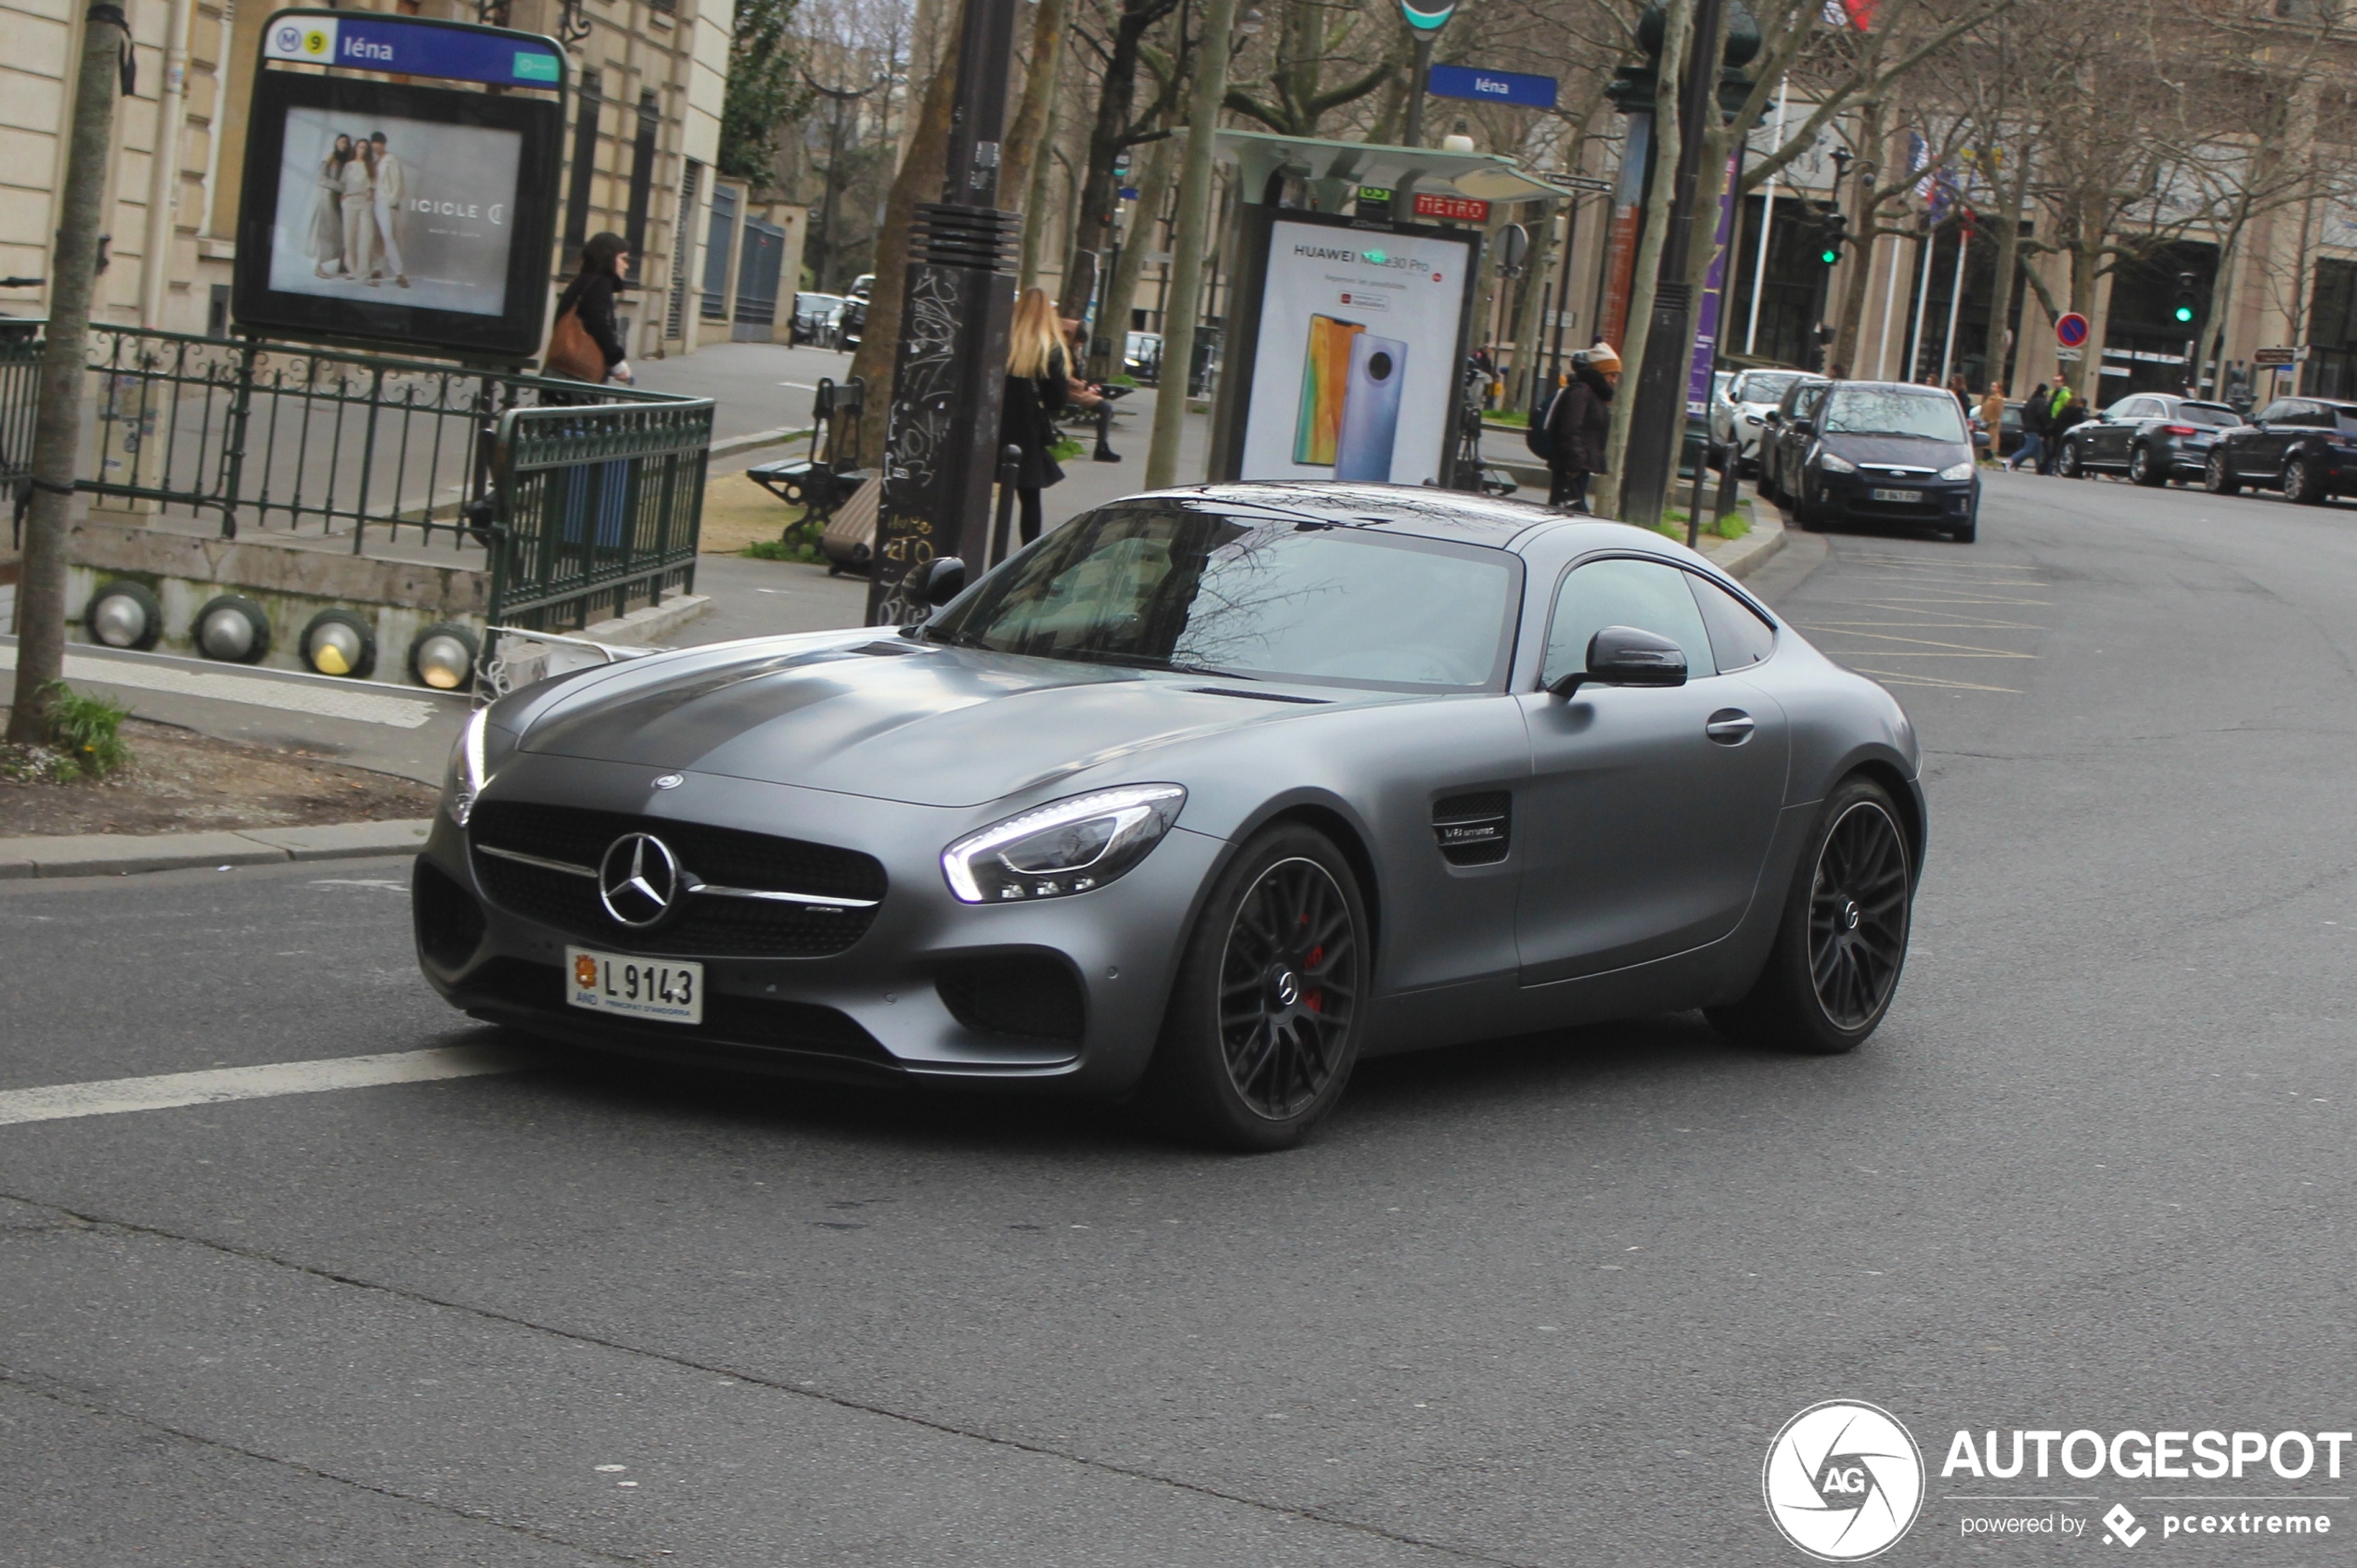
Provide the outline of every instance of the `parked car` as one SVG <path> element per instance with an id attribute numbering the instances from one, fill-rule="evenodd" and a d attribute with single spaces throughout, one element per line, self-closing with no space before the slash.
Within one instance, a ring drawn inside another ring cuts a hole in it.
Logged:
<path id="1" fill-rule="evenodd" d="M 2066 433 L 2056 458 L 2057 472 L 2072 479 L 2095 471 L 2122 472 L 2139 485 L 2155 486 L 2202 476 L 2211 446 L 2222 431 L 2242 422 L 2231 405 L 2158 393 L 2140 393 L 2125 397 Z"/>
<path id="2" fill-rule="evenodd" d="M 1766 416 L 1778 406 L 1785 392 L 1797 382 L 1811 379 L 1804 372 L 1786 369 L 1753 369 L 1735 373 L 1722 398 L 1714 402 L 1710 435 L 1717 453 L 1738 449 L 1742 473 L 1757 472 L 1762 434 L 1766 427 Z"/>
<path id="3" fill-rule="evenodd" d="M 1810 414 L 1789 410 L 1779 432 L 1779 496 L 1797 525 L 1808 530 L 1836 521 L 1900 522 L 1935 529 L 1962 543 L 1976 538 L 1980 474 L 1962 408 L 1952 395 L 1939 389 L 1896 382 L 1846 381 L 1828 385 Z"/>
<path id="4" fill-rule="evenodd" d="M 1264 1150 L 1297 1142 L 1333 1107 L 1360 1057 L 1693 1008 L 1750 1045 L 1821 1055 L 1852 1050 L 1876 1030 L 1899 985 L 1926 833 L 1915 733 L 1887 690 L 1829 660 L 1697 554 L 1620 524 L 1401 485 L 1243 483 L 1133 495 L 1076 517 L 970 585 L 961 560 L 936 557 L 907 580 L 927 619 L 897 635 L 867 626 L 663 651 L 526 687 L 470 717 L 411 884 L 419 966 L 456 1009 L 566 1042 L 649 1057 L 670 1073 L 691 1062 L 883 1084 L 1127 1098 L 1208 1142 Z"/>
<path id="5" fill-rule="evenodd" d="M 857 350 L 863 341 L 866 318 L 870 302 L 866 296 L 855 294 L 845 300 L 837 315 L 833 335 L 833 347 L 846 351 Z"/>
<path id="6" fill-rule="evenodd" d="M 1830 380 L 1810 376 L 1800 378 L 1785 388 L 1776 405 L 1763 416 L 1762 437 L 1757 448 L 1758 491 L 1764 499 L 1780 499 L 1781 473 L 1785 462 L 1786 434 L 1795 431 L 1797 422 L 1812 419 Z"/>
<path id="7" fill-rule="evenodd" d="M 830 334 L 844 303 L 844 296 L 815 292 L 796 293 L 790 336 L 792 343 L 831 346 Z"/>
<path id="8" fill-rule="evenodd" d="M 1127 335 L 1124 364 L 1124 370 L 1140 384 L 1149 386 L 1158 385 L 1163 352 L 1163 339 L 1161 334 L 1131 330 Z"/>
<path id="9" fill-rule="evenodd" d="M 2213 494 L 2233 494 L 2245 485 L 2280 489 L 2289 501 L 2319 505 L 2334 495 L 2357 493 L 2357 404 L 2292 396 L 2270 403 L 2248 424 L 2222 431 L 2208 449 L 2204 473 L 2204 486 Z"/>
<path id="10" fill-rule="evenodd" d="M 875 274 L 858 275 L 848 289 L 851 297 L 865 301 L 871 298 Z"/>

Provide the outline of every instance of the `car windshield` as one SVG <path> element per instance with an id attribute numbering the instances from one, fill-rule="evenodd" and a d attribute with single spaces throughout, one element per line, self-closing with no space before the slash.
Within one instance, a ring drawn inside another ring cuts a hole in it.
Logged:
<path id="1" fill-rule="evenodd" d="M 1821 426 L 1824 433 L 1917 437 L 1961 443 L 1965 440 L 1960 405 L 1952 395 L 1936 391 L 1874 387 L 1840 387 L 1827 400 Z"/>
<path id="2" fill-rule="evenodd" d="M 1797 374 L 1769 374 L 1754 373 L 1745 379 L 1741 401 L 1757 404 L 1774 404 L 1780 402 L 1784 392 L 1800 378 Z"/>
<path id="3" fill-rule="evenodd" d="M 1075 520 L 1009 565 L 924 630 L 928 638 L 1011 653 L 1131 666 L 1408 690 L 1477 690 L 1501 684 L 1520 592 L 1520 559 L 1505 551 L 1226 509 L 1213 502 L 1179 501 L 1112 506 Z"/>

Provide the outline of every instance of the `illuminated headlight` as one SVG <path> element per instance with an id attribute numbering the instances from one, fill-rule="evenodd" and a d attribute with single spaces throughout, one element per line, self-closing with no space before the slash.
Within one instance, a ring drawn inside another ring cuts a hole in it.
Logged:
<path id="1" fill-rule="evenodd" d="M 1069 798 L 1010 817 L 955 842 L 942 853 L 945 878 L 958 899 L 971 904 L 1024 901 L 1085 893 L 1116 879 L 1141 861 L 1175 822 L 1186 800 L 1186 790 L 1176 783 L 1130 785 Z"/>
<path id="2" fill-rule="evenodd" d="M 1851 473 L 1857 471 L 1857 465 L 1830 451 L 1821 451 L 1818 456 L 1818 462 L 1822 471 L 1836 473 Z"/>
<path id="3" fill-rule="evenodd" d="M 444 805 L 455 825 L 465 827 L 474 805 L 493 769 L 515 745 L 516 736 L 488 724 L 488 709 L 478 709 L 470 713 L 452 752 L 444 775 Z"/>

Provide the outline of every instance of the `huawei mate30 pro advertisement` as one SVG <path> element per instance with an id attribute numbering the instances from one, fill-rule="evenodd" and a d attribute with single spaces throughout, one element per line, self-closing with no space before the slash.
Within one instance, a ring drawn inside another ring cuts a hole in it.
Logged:
<path id="1" fill-rule="evenodd" d="M 1468 295 L 1477 254 L 1477 237 L 1434 230 L 1400 232 L 1284 219 L 1272 223 L 1239 478 L 1265 480 L 1333 480 L 1422 484 L 1441 479 L 1462 381 L 1462 344 Z"/>

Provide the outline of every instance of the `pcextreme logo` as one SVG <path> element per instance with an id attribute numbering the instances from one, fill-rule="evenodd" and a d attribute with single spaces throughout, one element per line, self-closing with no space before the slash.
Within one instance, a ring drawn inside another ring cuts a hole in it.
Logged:
<path id="1" fill-rule="evenodd" d="M 1901 1539 L 1918 1517 L 1924 1495 L 1925 1465 L 1920 1450 L 1904 1425 L 1880 1407 L 1858 1401 L 1829 1400 L 1807 1408 L 1788 1421 L 1772 1441 L 1763 1468 L 1763 1496 L 1771 1520 L 1795 1548 L 1822 1562 L 1848 1562 L 1874 1558 Z"/>

